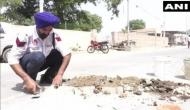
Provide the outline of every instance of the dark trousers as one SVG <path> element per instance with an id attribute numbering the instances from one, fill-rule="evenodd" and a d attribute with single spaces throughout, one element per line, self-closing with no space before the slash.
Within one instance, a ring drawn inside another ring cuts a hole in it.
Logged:
<path id="1" fill-rule="evenodd" d="M 188 48 L 190 48 L 190 42 L 189 40 L 187 46 L 188 44 Z"/>
<path id="2" fill-rule="evenodd" d="M 55 49 L 53 49 L 47 57 L 46 59 L 42 52 L 35 52 L 29 53 L 25 55 L 20 59 L 20 63 L 22 67 L 28 74 L 33 80 L 37 80 L 36 79 L 38 72 L 42 71 L 46 69 L 47 69 L 47 70 L 43 76 L 41 78 L 40 82 L 43 83 L 51 83 L 56 74 L 57 74 L 58 70 L 60 67 L 62 63 L 63 58 L 60 52 Z"/>

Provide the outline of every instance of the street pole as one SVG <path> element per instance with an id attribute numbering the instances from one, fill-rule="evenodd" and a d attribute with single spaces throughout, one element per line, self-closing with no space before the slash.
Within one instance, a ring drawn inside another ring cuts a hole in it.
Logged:
<path id="1" fill-rule="evenodd" d="M 129 21 L 129 0 L 127 0 L 127 42 L 128 46 L 130 46 L 129 41 L 129 28 L 130 30 Z"/>
<path id="2" fill-rule="evenodd" d="M 165 24 L 166 26 L 165 21 L 165 13 L 163 13 L 163 36 L 161 36 L 165 38 L 166 34 L 165 36 L 166 32 L 165 34 L 166 29 L 165 31 Z"/>
<path id="3" fill-rule="evenodd" d="M 65 24 L 64 22 L 65 28 L 66 30 L 67 28 L 67 24 L 68 18 L 65 18 Z"/>
<path id="4" fill-rule="evenodd" d="M 163 36 L 165 39 L 166 34 L 165 36 L 165 21 L 164 19 L 163 26 Z"/>
<path id="5" fill-rule="evenodd" d="M 67 21 L 65 19 L 65 29 L 67 29 Z"/>
<path id="6" fill-rule="evenodd" d="M 186 35 L 188 35 L 188 31 L 187 24 L 188 15 L 186 11 L 185 15 L 186 13 L 185 22 L 186 28 L 185 26 L 186 30 Z"/>
<path id="7" fill-rule="evenodd" d="M 155 28 L 155 34 L 154 45 L 155 49 L 157 46 L 157 30 Z"/>
<path id="8" fill-rule="evenodd" d="M 43 12 L 43 8 L 44 0 L 39 0 L 39 4 L 40 12 Z"/>

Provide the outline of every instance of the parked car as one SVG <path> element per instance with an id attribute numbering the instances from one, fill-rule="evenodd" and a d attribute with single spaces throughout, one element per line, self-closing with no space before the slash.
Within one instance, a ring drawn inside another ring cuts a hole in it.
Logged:
<path id="1" fill-rule="evenodd" d="M 16 37 L 16 32 L 12 31 L 11 30 L 12 26 L 10 24 L 1 22 L 0 25 L 0 62 L 7 62 L 7 56 L 11 49 L 15 39 L 14 37 Z"/>

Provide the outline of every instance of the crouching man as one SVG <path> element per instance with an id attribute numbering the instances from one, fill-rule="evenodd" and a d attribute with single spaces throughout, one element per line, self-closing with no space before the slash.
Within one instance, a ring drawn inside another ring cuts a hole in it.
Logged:
<path id="1" fill-rule="evenodd" d="M 37 84 L 36 79 L 38 72 L 42 71 L 46 69 L 48 70 L 42 75 L 39 83 L 44 84 L 51 84 L 56 86 L 60 86 L 62 83 L 62 78 L 65 71 L 70 61 L 71 56 L 71 52 L 64 43 L 60 36 L 56 33 L 54 32 L 53 27 L 58 24 L 59 24 L 60 20 L 58 17 L 53 14 L 49 12 L 40 12 L 34 14 L 35 25 L 31 31 L 27 33 L 23 32 L 24 33 L 19 34 L 15 40 L 15 44 L 13 44 L 13 48 L 8 56 L 8 62 L 14 71 L 23 81 L 25 90 L 30 93 L 35 94 L 37 90 L 39 87 L 38 82 Z"/>

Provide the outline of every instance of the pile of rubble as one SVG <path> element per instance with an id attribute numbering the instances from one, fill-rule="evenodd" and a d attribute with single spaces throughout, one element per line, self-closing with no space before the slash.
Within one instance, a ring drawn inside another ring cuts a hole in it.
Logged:
<path id="1" fill-rule="evenodd" d="M 105 94 L 109 94 L 111 93 L 110 91 L 105 89 L 106 88 L 120 88 L 120 92 L 121 90 L 122 94 L 119 94 L 119 97 L 125 97 L 125 93 L 129 92 L 134 94 L 137 95 L 141 95 L 144 93 L 148 93 L 158 95 L 160 95 L 160 100 L 163 100 L 168 99 L 172 101 L 178 100 L 178 99 L 182 100 L 186 100 L 190 99 L 190 84 L 180 83 L 169 81 L 163 81 L 159 79 L 140 79 L 136 77 L 123 77 L 117 76 L 117 77 L 97 76 L 94 75 L 90 76 L 85 76 L 77 77 L 70 79 L 64 79 L 62 83 L 68 86 L 80 87 L 93 86 L 94 86 L 93 94 L 97 94 L 101 92 Z"/>

